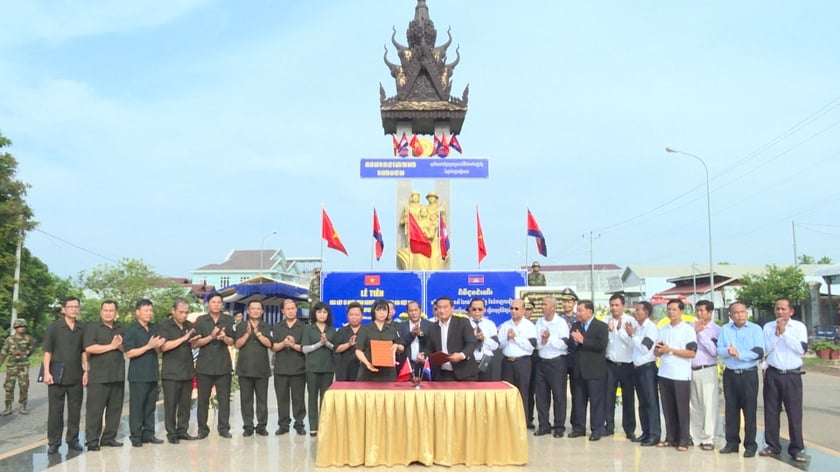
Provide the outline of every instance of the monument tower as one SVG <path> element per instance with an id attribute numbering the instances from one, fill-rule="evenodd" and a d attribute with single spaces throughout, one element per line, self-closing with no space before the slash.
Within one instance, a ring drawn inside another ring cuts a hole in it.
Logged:
<path id="1" fill-rule="evenodd" d="M 393 135 L 395 155 L 399 146 L 401 158 L 408 160 L 437 160 L 446 158 L 449 152 L 447 141 L 460 134 L 467 110 L 469 86 L 465 87 L 461 97 L 457 98 L 450 95 L 453 71 L 461 59 L 457 46 L 455 60 L 447 64 L 447 51 L 452 42 L 451 34 L 447 31 L 448 41 L 436 47 L 437 33 L 425 0 L 418 0 L 413 17 L 406 32 L 407 46 L 399 43 L 396 38 L 397 31 L 394 27 L 391 40 L 399 60 L 397 64 L 388 60 L 388 47 L 385 47 L 384 61 L 395 81 L 396 95 L 389 97 L 380 82 L 380 105 L 383 130 L 386 135 Z M 422 202 L 423 192 L 414 188 L 410 178 L 400 178 L 397 182 L 397 260 L 397 268 L 403 270 L 437 270 L 450 268 L 450 257 L 441 258 L 439 235 L 441 219 L 448 228 L 452 214 L 449 204 L 451 200 L 450 181 L 445 173 L 435 171 L 415 177 L 433 180 L 433 187 L 425 194 L 426 204 Z M 432 257 L 411 253 L 408 238 L 410 213 L 431 243 Z"/>

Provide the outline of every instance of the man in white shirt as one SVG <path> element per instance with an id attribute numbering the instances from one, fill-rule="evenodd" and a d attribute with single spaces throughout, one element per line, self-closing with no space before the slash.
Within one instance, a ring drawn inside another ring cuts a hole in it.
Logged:
<path id="1" fill-rule="evenodd" d="M 697 352 L 696 334 L 693 327 L 682 321 L 684 303 L 676 298 L 667 303 L 667 316 L 671 322 L 660 329 L 655 353 L 660 357 L 659 380 L 660 395 L 666 427 L 666 440 L 656 446 L 661 447 L 676 447 L 679 452 L 686 452 L 690 444 L 689 406 L 691 373 L 691 360 Z"/>
<path id="2" fill-rule="evenodd" d="M 790 438 L 788 452 L 795 462 L 807 462 L 807 457 L 802 454 L 804 444 L 802 424 L 803 404 L 803 392 L 801 376 L 802 356 L 807 351 L 807 330 L 804 324 L 792 318 L 794 309 L 789 299 L 784 297 L 777 300 L 775 304 L 776 320 L 766 324 L 763 329 L 767 359 L 767 367 L 764 379 L 763 395 L 764 401 L 765 442 L 766 446 L 759 454 L 763 456 L 775 456 L 781 453 L 781 446 L 779 438 L 780 424 L 780 412 L 783 404 L 788 420 L 788 433 Z"/>
<path id="3" fill-rule="evenodd" d="M 561 317 L 556 314 L 557 302 L 553 296 L 548 296 L 543 299 L 542 309 L 543 317 L 539 318 L 536 323 L 538 356 L 536 358 L 535 390 L 538 427 L 533 435 L 540 436 L 552 433 L 555 438 L 562 438 L 565 432 L 566 408 L 566 358 L 568 349 L 569 333 L 568 325 Z M 554 415 L 553 428 L 549 421 L 549 410 L 553 400 Z"/>
<path id="4" fill-rule="evenodd" d="M 501 378 L 517 387 L 523 400 L 523 411 L 527 414 L 527 397 L 529 389 L 531 368 L 531 357 L 537 342 L 537 334 L 535 325 L 525 317 L 524 301 L 520 299 L 514 299 L 510 305 L 511 319 L 503 323 L 499 328 L 499 340 L 503 356 Z"/>
<path id="5" fill-rule="evenodd" d="M 633 365 L 632 361 L 633 349 L 632 339 L 625 327 L 628 323 L 635 326 L 636 322 L 631 315 L 625 314 L 625 300 L 622 294 L 613 294 L 609 300 L 609 308 L 611 315 L 607 323 L 609 331 L 609 340 L 606 353 L 607 367 L 606 429 L 605 435 L 610 436 L 614 434 L 615 428 L 615 404 L 617 388 L 620 386 L 622 390 L 622 426 L 628 440 L 632 441 L 635 437 L 636 422 L 635 417 L 635 390 L 633 376 Z"/>
<path id="6" fill-rule="evenodd" d="M 625 329 L 631 337 L 633 342 L 633 353 L 634 383 L 639 403 L 638 411 L 642 434 L 631 441 L 639 442 L 641 446 L 654 446 L 658 444 L 661 438 L 661 427 L 658 392 L 657 387 L 657 370 L 654 346 L 658 336 L 658 330 L 656 325 L 650 318 L 653 310 L 651 304 L 645 301 L 636 304 L 634 314 L 636 325 L 626 325 Z"/>
<path id="7" fill-rule="evenodd" d="M 485 316 L 486 308 L 484 300 L 480 298 L 473 298 L 470 302 L 468 309 L 471 324 L 477 341 L 477 345 L 474 353 L 474 357 L 479 366 L 478 381 L 497 381 L 501 378 L 494 378 L 494 373 L 492 367 L 494 363 L 493 354 L 499 347 L 499 339 L 496 326 L 494 322 Z"/>

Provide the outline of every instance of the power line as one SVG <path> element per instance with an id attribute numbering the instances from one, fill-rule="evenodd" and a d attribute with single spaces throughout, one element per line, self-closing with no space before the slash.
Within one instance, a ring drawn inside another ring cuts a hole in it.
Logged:
<path id="1" fill-rule="evenodd" d="M 119 261 L 104 255 L 98 253 L 80 246 L 76 244 L 66 240 L 58 236 L 52 234 L 37 228 L 34 230 L 56 240 L 82 251 L 101 258 L 114 263 L 119 263 Z"/>

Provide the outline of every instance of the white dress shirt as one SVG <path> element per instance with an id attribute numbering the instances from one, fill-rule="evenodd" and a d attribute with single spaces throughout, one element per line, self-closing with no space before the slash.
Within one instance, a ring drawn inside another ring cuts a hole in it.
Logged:
<path id="1" fill-rule="evenodd" d="M 655 323 L 648 318 L 643 323 L 636 331 L 632 337 L 633 348 L 632 361 L 635 366 L 638 367 L 655 361 L 656 357 L 654 351 L 655 344 L 658 338 L 658 329 Z"/>
<path id="2" fill-rule="evenodd" d="M 529 320 L 525 318 L 521 318 L 518 324 L 515 324 L 512 319 L 505 322 L 499 327 L 499 343 L 503 350 L 503 355 L 507 357 L 516 357 L 529 356 L 534 352 L 534 347 L 530 340 L 537 340 L 537 333 L 535 325 Z M 508 333 L 510 329 L 514 329 L 515 338 L 508 340 Z"/>
<path id="3" fill-rule="evenodd" d="M 765 341 L 765 346 L 767 358 L 765 363 L 777 369 L 784 370 L 795 369 L 801 367 L 803 363 L 801 356 L 805 353 L 805 347 L 807 344 L 807 327 L 801 322 L 790 318 L 785 328 L 785 332 L 780 336 L 776 336 L 777 321 L 773 321 L 766 324 L 763 329 Z"/>
<path id="4" fill-rule="evenodd" d="M 626 330 L 625 324 L 630 322 L 631 326 L 637 327 L 638 325 L 634 318 L 625 314 L 623 314 L 617 319 L 611 315 L 608 320 L 604 321 L 613 329 L 609 333 L 609 340 L 606 352 L 606 358 L 611 361 L 617 363 L 631 363 L 633 359 L 633 344 L 632 339 L 628 334 Z"/>
<path id="5" fill-rule="evenodd" d="M 558 357 L 567 355 L 568 351 L 568 346 L 566 342 L 570 336 L 569 327 L 565 320 L 556 314 L 551 321 L 547 321 L 544 315 L 536 321 L 537 342 L 538 356 L 543 359 L 553 359 Z M 546 343 L 543 344 L 542 333 L 546 330 L 550 333 Z"/>
<path id="6" fill-rule="evenodd" d="M 476 362 L 480 362 L 484 355 L 491 355 L 499 347 L 499 343 L 491 337 L 497 336 L 497 329 L 495 323 L 485 316 L 480 321 L 476 322 L 474 319 L 470 318 L 470 322 L 474 330 L 479 329 L 484 337 L 481 347 L 481 349 L 475 349 L 474 356 Z"/>

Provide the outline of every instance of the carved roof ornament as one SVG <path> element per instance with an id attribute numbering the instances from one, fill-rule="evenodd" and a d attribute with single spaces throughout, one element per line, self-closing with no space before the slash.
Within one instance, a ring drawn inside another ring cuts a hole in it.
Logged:
<path id="1" fill-rule="evenodd" d="M 447 33 L 448 39 L 444 44 L 435 47 L 437 32 L 433 22 L 430 18 L 426 0 L 418 0 L 414 18 L 409 24 L 406 34 L 408 45 L 401 45 L 396 38 L 396 28 L 393 28 L 391 40 L 400 62 L 395 64 L 388 59 L 388 49 L 386 45 L 383 59 L 395 81 L 397 94 L 389 98 L 380 82 L 380 101 L 384 128 L 386 133 L 395 133 L 395 120 L 454 120 L 452 133 L 459 132 L 467 109 L 469 86 L 466 87 L 461 97 L 457 98 L 450 95 L 452 86 L 451 76 L 460 59 L 459 48 L 456 46 L 456 59 L 452 62 L 447 64 L 447 50 L 453 41 L 449 29 Z M 416 133 L 433 134 L 433 128 L 424 124 L 412 123 Z M 426 110 L 427 116 L 420 117 L 403 112 Z M 430 110 L 453 113 L 440 113 L 434 116 L 428 114 Z"/>

